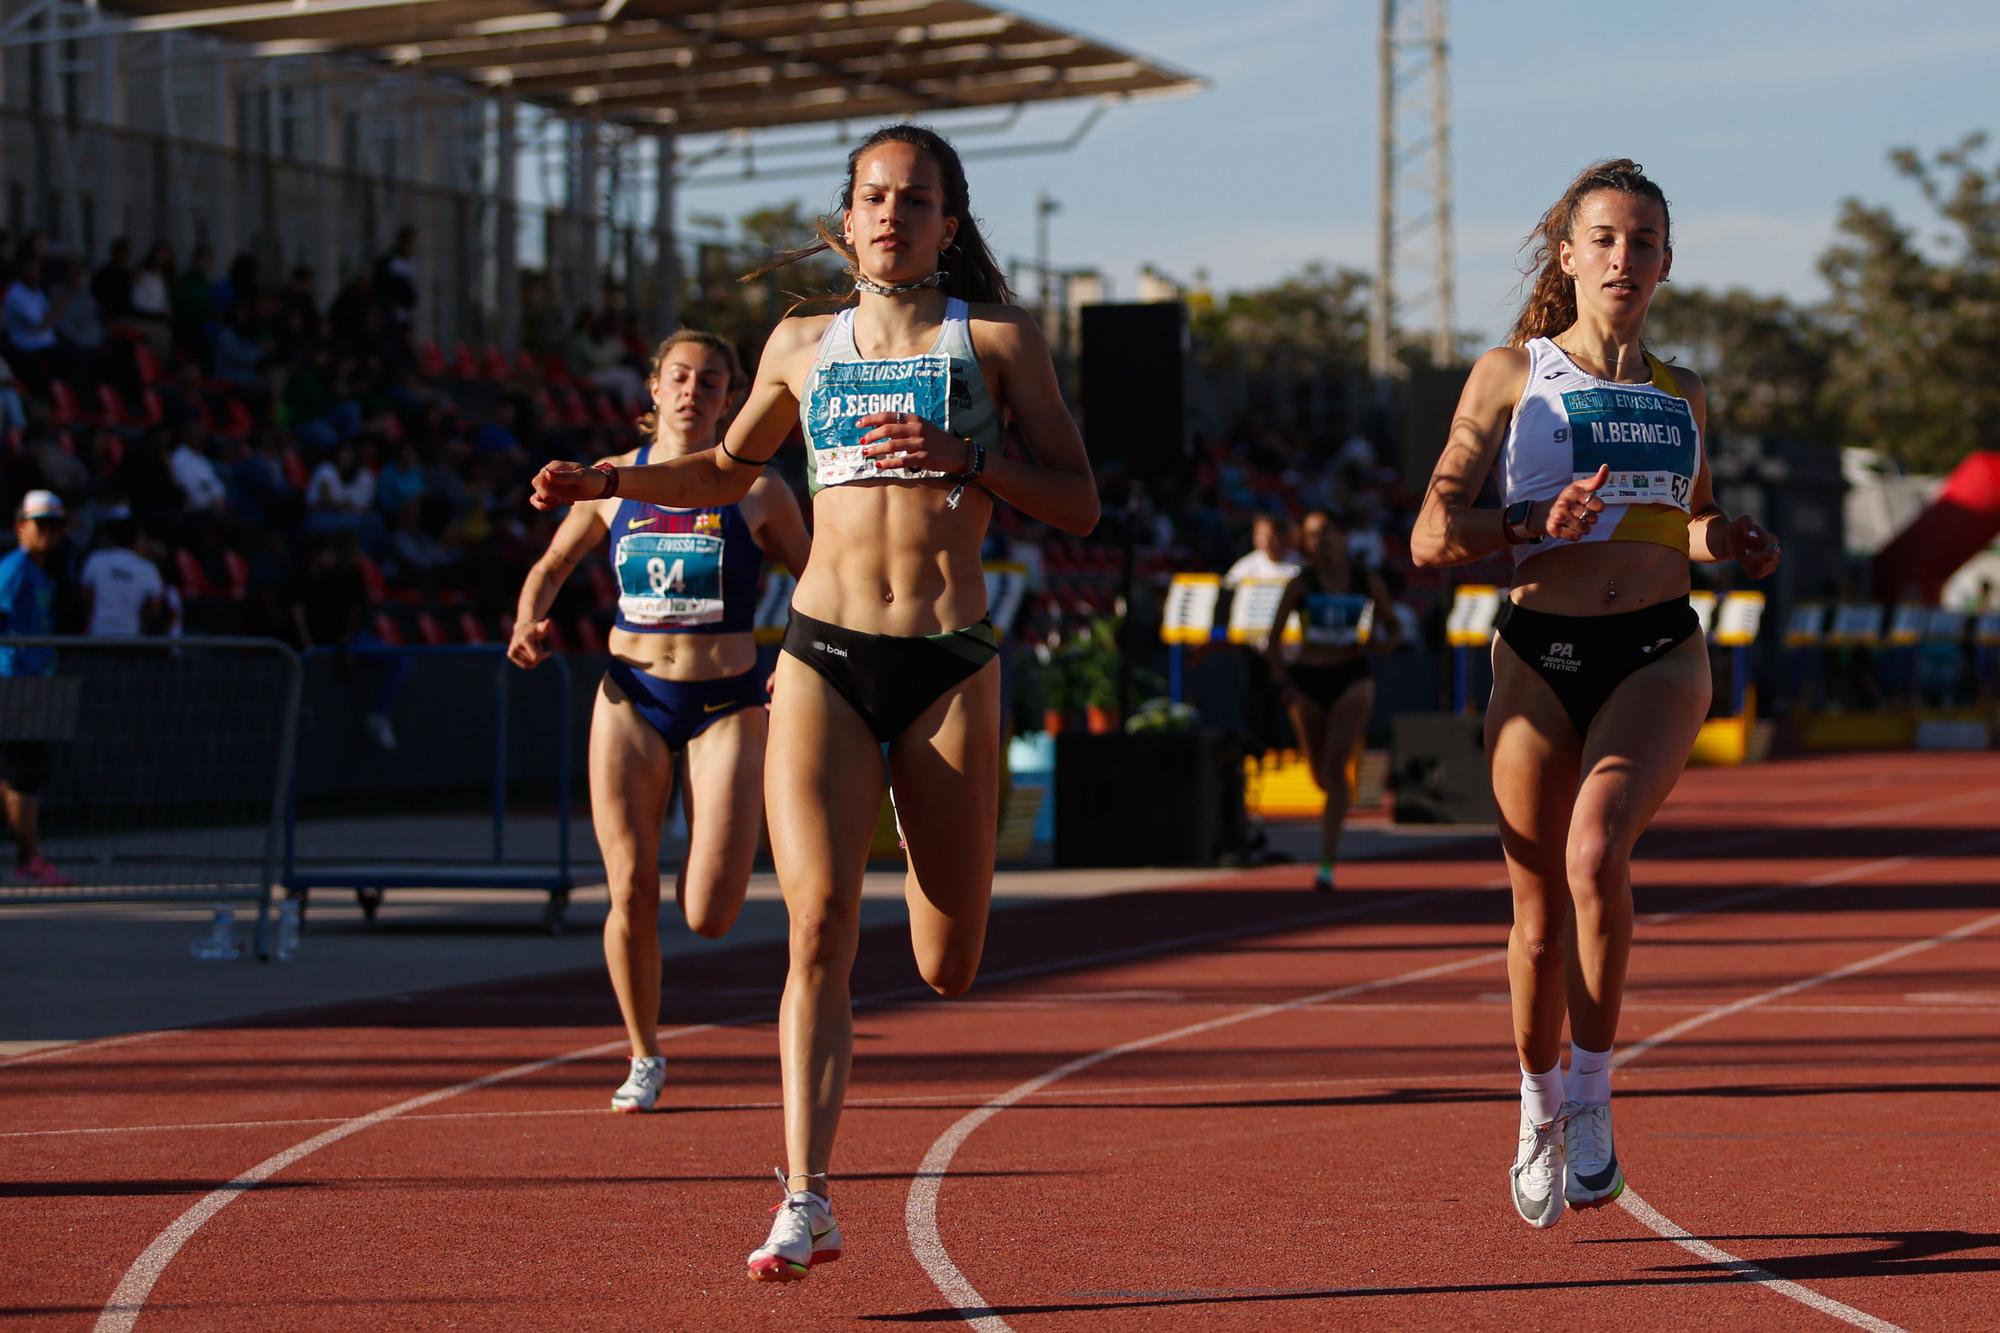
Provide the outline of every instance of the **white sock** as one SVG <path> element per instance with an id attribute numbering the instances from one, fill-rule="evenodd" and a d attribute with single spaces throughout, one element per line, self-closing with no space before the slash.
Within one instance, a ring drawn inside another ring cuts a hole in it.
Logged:
<path id="1" fill-rule="evenodd" d="M 1569 1099 L 1584 1105 L 1607 1104 L 1610 1099 L 1609 1077 L 1612 1055 L 1610 1046 L 1603 1051 L 1591 1051 L 1573 1042 L 1568 1077 Z"/>
<path id="2" fill-rule="evenodd" d="M 1564 1076 L 1562 1066 L 1559 1062 L 1543 1073 L 1529 1072 L 1524 1065 L 1521 1092 L 1523 1111 L 1529 1121 L 1537 1125 L 1548 1124 L 1556 1119 L 1564 1100 Z"/>

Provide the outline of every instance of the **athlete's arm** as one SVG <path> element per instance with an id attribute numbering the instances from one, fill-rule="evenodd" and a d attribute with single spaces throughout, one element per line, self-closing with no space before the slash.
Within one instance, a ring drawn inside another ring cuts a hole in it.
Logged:
<path id="1" fill-rule="evenodd" d="M 1028 457 L 988 456 L 980 483 L 993 495 L 1033 518 L 1078 536 L 1090 534 L 1100 517 L 1100 498 L 1081 435 L 1062 398 L 1045 337 L 1028 313 L 1010 305 L 974 326 L 986 335 L 978 351 L 983 360 L 990 352 L 995 359 L 1003 403 L 1011 412 Z"/>
<path id="2" fill-rule="evenodd" d="M 775 561 L 785 566 L 795 578 L 803 575 L 809 555 L 811 539 L 795 494 L 783 480 L 767 475 L 756 480 L 742 503 L 744 514 L 758 547 Z"/>
<path id="3" fill-rule="evenodd" d="M 1305 579 L 1303 572 L 1288 583 L 1281 597 L 1265 640 L 1264 655 L 1272 679 L 1282 694 L 1291 690 L 1288 668 L 1283 656 L 1283 642 L 1285 629 L 1303 599 Z"/>
<path id="4" fill-rule="evenodd" d="M 1526 383 L 1528 356 L 1516 348 L 1493 348 L 1484 353 L 1473 367 L 1459 401 L 1441 457 L 1434 470 L 1411 537 L 1411 557 L 1418 567 L 1466 563 L 1483 557 L 1506 545 L 1502 511 L 1473 507 L 1497 458 L 1516 404 Z"/>
<path id="5" fill-rule="evenodd" d="M 1371 635 L 1371 645 L 1385 652 L 1393 651 L 1401 643 L 1402 627 L 1386 582 L 1379 573 L 1371 571 L 1368 576 L 1370 595 L 1375 605 L 1374 629 Z"/>
<path id="6" fill-rule="evenodd" d="M 517 604 L 516 619 L 507 650 L 508 659 L 522 668 L 532 668 L 551 656 L 545 641 L 549 629 L 548 612 L 568 576 L 606 535 L 608 519 L 604 504 L 586 502 L 573 505 L 553 536 L 548 549 L 527 572 Z"/>
<path id="7" fill-rule="evenodd" d="M 1714 499 L 1712 479 L 1705 447 L 1690 496 L 1689 543 L 1691 559 L 1700 562 L 1738 561 L 1747 575 L 1761 579 L 1776 569 L 1781 552 L 1776 536 L 1745 514 L 1732 520 Z M 1700 439 L 1707 442 L 1705 387 L 1695 373 L 1676 366 L 1675 375 L 1687 397 Z"/>
<path id="8" fill-rule="evenodd" d="M 741 501 L 790 431 L 797 417 L 798 401 L 793 385 L 804 377 L 797 373 L 799 356 L 817 343 L 817 329 L 807 320 L 788 319 L 781 322 L 768 341 L 748 396 L 720 447 L 658 463 L 616 468 L 615 495 L 647 503 L 684 508 L 727 505 Z M 595 468 L 568 462 L 551 462 L 535 476 L 531 504 L 547 510 L 582 500 L 599 500 L 614 491 L 614 481 Z"/>

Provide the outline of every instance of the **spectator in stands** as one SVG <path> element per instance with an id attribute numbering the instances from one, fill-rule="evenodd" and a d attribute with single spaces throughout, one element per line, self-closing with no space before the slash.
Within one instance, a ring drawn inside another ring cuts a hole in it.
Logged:
<path id="1" fill-rule="evenodd" d="M 421 458 L 414 441 L 407 438 L 401 443 L 396 460 L 380 468 L 375 480 L 375 505 L 387 515 L 398 515 L 409 505 L 421 501 L 426 491 L 426 480 Z"/>
<path id="2" fill-rule="evenodd" d="M 567 347 L 567 359 L 572 372 L 579 378 L 614 395 L 623 407 L 633 408 L 644 401 L 644 378 L 640 372 L 624 361 L 624 350 L 616 335 L 615 326 L 610 316 L 599 317 L 587 306 L 578 311 Z"/>
<path id="3" fill-rule="evenodd" d="M 313 546 L 294 608 L 294 627 L 301 648 L 326 647 L 342 649 L 341 669 L 344 676 L 353 671 L 357 648 L 380 665 L 380 675 L 370 711 L 363 717 L 363 730 L 378 749 L 393 750 L 397 744 L 392 719 L 395 703 L 412 667 L 407 654 L 384 651 L 391 647 L 365 623 L 369 609 L 367 587 L 360 570 L 361 552 L 352 532 L 319 539 Z"/>
<path id="4" fill-rule="evenodd" d="M 264 379 L 264 367 L 270 356 L 270 341 L 259 326 L 254 304 L 240 299 L 231 306 L 215 341 L 214 377 L 231 385 L 247 400 L 254 400 L 260 407 L 267 402 L 270 393 Z"/>
<path id="5" fill-rule="evenodd" d="M 184 496 L 174 477 L 171 463 L 172 437 L 163 426 L 147 429 L 136 444 L 126 450 L 122 461 L 111 480 L 112 487 L 127 498 L 135 516 L 142 526 L 152 531 L 177 535 L 181 528 Z"/>
<path id="6" fill-rule="evenodd" d="M 280 441 L 273 429 L 267 427 L 259 430 L 235 450 L 226 478 L 232 511 L 246 528 L 256 530 L 275 522 L 288 522 L 295 516 L 296 498 L 286 474 Z"/>
<path id="7" fill-rule="evenodd" d="M 504 399 L 495 405 L 492 418 L 481 425 L 475 439 L 474 452 L 479 459 L 496 458 L 503 459 L 510 468 L 518 468 L 525 463 L 527 455 L 519 438 L 515 432 L 517 410 L 513 401 Z"/>
<path id="8" fill-rule="evenodd" d="M 25 494 L 16 514 L 17 549 L 0 561 L 0 634 L 30 636 L 54 633 L 55 584 L 43 569 L 67 522 L 62 502 L 53 492 L 37 489 Z M 52 723 L 46 703 L 19 721 L 36 725 L 9 726 L 8 733 L 17 738 L 0 741 L 0 798 L 16 841 L 14 883 L 53 887 L 72 882 L 43 857 L 39 836 L 39 793 L 50 766 L 50 740 L 32 735 Z M 0 677 L 17 679 L 54 677 L 57 662 L 52 648 L 0 647 Z"/>
<path id="9" fill-rule="evenodd" d="M 132 311 L 133 278 L 129 241 L 121 237 L 112 242 L 107 260 L 90 278 L 90 289 L 105 320 L 115 323 L 124 320 Z"/>
<path id="10" fill-rule="evenodd" d="M 329 452 L 342 440 L 352 439 L 363 428 L 362 406 L 351 391 L 356 368 L 354 358 L 343 355 L 336 364 L 333 350 L 323 342 L 314 342 L 308 350 L 294 360 L 285 384 L 284 401 L 293 431 L 302 442 L 321 453 Z"/>
<path id="11" fill-rule="evenodd" d="M 131 278 L 129 304 L 125 319 L 143 335 L 155 357 L 164 357 L 172 347 L 172 313 L 170 299 L 170 285 L 174 276 L 174 261 L 171 249 L 163 242 L 156 242 Z"/>
<path id="12" fill-rule="evenodd" d="M 245 252 L 237 255 L 233 260 L 226 276 L 214 286 L 213 299 L 217 317 L 227 322 L 239 308 L 248 308 L 254 320 L 261 320 L 263 296 L 260 278 L 260 266 L 255 256 Z"/>
<path id="13" fill-rule="evenodd" d="M 273 526 L 262 528 L 258 546 L 249 558 L 242 630 L 248 636 L 291 639 L 296 635 L 292 598 L 294 578 L 285 530 Z"/>
<path id="14" fill-rule="evenodd" d="M 181 441 L 170 457 L 171 476 L 183 495 L 185 512 L 192 515 L 220 514 L 227 510 L 228 492 L 213 458 L 213 447 L 207 431 L 199 418 L 191 417 L 182 422 Z"/>
<path id="15" fill-rule="evenodd" d="M 1252 521 L 1252 551 L 1237 559 L 1224 574 L 1224 586 L 1233 589 L 1246 580 L 1288 581 L 1297 575 L 1301 566 L 1293 544 L 1290 519 L 1267 513 L 1259 513 Z"/>
<path id="16" fill-rule="evenodd" d="M 185 352 L 205 362 L 207 342 L 215 319 L 212 277 L 209 270 L 213 262 L 213 250 L 205 243 L 196 246 L 187 265 L 174 280 L 170 292 L 171 310 L 175 343 Z"/>
<path id="17" fill-rule="evenodd" d="M 328 314 L 334 353 L 341 357 L 359 357 L 379 350 L 381 321 L 380 310 L 372 271 L 364 269 L 337 293 Z"/>
<path id="18" fill-rule="evenodd" d="M 20 380 L 38 393 L 46 394 L 50 380 L 58 373 L 61 353 L 55 325 L 61 309 L 43 288 L 43 264 L 39 256 L 31 252 L 16 265 L 16 274 L 0 305 L 0 328 L 4 328 L 5 348 Z"/>
<path id="19" fill-rule="evenodd" d="M 380 531 L 379 519 L 374 515 L 375 475 L 365 464 L 361 449 L 355 442 L 342 442 L 336 448 L 333 456 L 320 464 L 310 477 L 305 496 L 307 511 L 306 529 L 312 535 L 340 533 L 375 533 Z"/>
<path id="20" fill-rule="evenodd" d="M 425 529 L 421 503 L 412 497 L 394 512 L 388 546 L 389 557 L 400 577 L 430 584 L 433 575 L 455 563 L 457 556 L 446 544 Z"/>
<path id="21" fill-rule="evenodd" d="M 303 350 L 321 343 L 321 314 L 316 301 L 314 269 L 300 264 L 291 271 L 287 287 L 279 299 L 275 316 L 277 353 L 280 359 L 287 362 L 294 360 Z"/>
<path id="22" fill-rule="evenodd" d="M 416 246 L 416 231 L 413 226 L 405 225 L 398 229 L 393 246 L 378 258 L 374 272 L 374 286 L 392 328 L 399 339 L 408 337 L 414 323 L 415 312 L 419 303 L 420 289 L 414 261 Z"/>
<path id="23" fill-rule="evenodd" d="M 27 423 L 25 408 L 20 392 L 19 383 L 11 366 L 4 356 L 0 356 L 0 434 L 25 430 Z"/>
<path id="24" fill-rule="evenodd" d="M 68 267 L 61 278 L 55 303 L 57 310 L 53 326 L 61 348 L 59 360 L 62 373 L 71 376 L 86 375 L 92 385 L 108 381 L 109 370 L 106 326 L 96 298 L 86 284 L 86 271 L 80 262 Z"/>
<path id="25" fill-rule="evenodd" d="M 168 586 L 155 562 L 137 549 L 142 539 L 128 507 L 118 506 L 107 512 L 101 546 L 86 559 L 81 577 L 89 609 L 87 631 L 90 636 L 131 637 L 167 633 L 177 620 L 176 609 L 169 597 Z"/>

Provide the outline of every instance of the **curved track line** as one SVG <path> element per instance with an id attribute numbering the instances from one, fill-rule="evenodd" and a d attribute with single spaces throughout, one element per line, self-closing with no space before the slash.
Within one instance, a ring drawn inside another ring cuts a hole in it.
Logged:
<path id="1" fill-rule="evenodd" d="M 173 1258 L 208 1221 L 237 1198 L 265 1180 L 319 1150 L 370 1127 L 444 1100 L 567 1063 L 627 1048 L 627 1039 L 621 1039 L 523 1064 L 415 1097 L 349 1120 L 262 1161 L 204 1197 L 160 1233 L 125 1273 L 95 1325 L 96 1333 L 128 1333 L 136 1321 L 152 1289 Z M 708 1030 L 712 1025 L 699 1025 L 662 1034 L 662 1042 Z"/>
<path id="2" fill-rule="evenodd" d="M 1395 976 L 1326 990 L 1285 1002 L 1261 1005 L 1087 1054 L 1015 1086 L 960 1118 L 932 1144 L 913 1179 L 906 1202 L 906 1229 L 916 1258 L 943 1295 L 951 1302 L 969 1325 L 983 1333 L 998 1333 L 1011 1327 L 993 1311 L 951 1259 L 937 1226 L 937 1203 L 943 1180 L 958 1149 L 982 1125 L 1004 1110 L 1068 1076 L 1117 1057 L 1186 1038 L 1349 996 L 1437 977 L 1505 960 L 1506 949 L 1497 949 Z"/>
<path id="3" fill-rule="evenodd" d="M 1450 964 L 1253 1008 L 1091 1053 L 1015 1086 L 960 1118 L 935 1141 L 921 1162 L 906 1199 L 906 1231 L 918 1263 L 967 1324 L 983 1333 L 1003 1333 L 1011 1328 L 989 1305 L 951 1258 L 938 1228 L 937 1207 L 943 1180 L 956 1153 L 977 1129 L 1009 1107 L 1071 1075 L 1118 1056 L 1274 1014 L 1324 1004 L 1332 1000 L 1428 978 L 1507 957 L 1505 948 Z M 1783 1279 L 1691 1236 L 1628 1190 L 1635 1206 L 1627 1211 L 1657 1233 L 1775 1292 L 1839 1318 L 1878 1333 L 1904 1333 L 1900 1328 Z M 1981 931 L 2000 922 L 1998 913 L 1946 934 L 1698 1015 L 1618 1053 L 1613 1067 L 1622 1066 L 1665 1040 L 1733 1013 Z M 1738 895 L 1656 918 L 1664 924 L 1749 900 L 1838 883 L 1906 864 L 1911 857 L 1876 859 L 1805 880 Z M 1891 814 L 1970 802 L 1957 799 L 1891 808 L 1853 822 L 1868 823 Z M 1986 834 L 1949 845 L 1934 855 L 1949 855 L 2000 840 L 2000 835 Z M 1703 842 L 1724 847 L 1778 830 L 1758 829 Z M 1994 799 L 2000 791 L 1970 794 L 1979 801 Z M 1648 1215 L 1672 1231 L 1654 1226 Z"/>

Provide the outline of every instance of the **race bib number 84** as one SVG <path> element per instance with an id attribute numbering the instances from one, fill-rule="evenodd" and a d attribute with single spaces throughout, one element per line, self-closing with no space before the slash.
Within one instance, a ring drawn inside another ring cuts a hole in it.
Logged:
<path id="1" fill-rule="evenodd" d="M 1696 432 L 1687 401 L 1664 394 L 1631 392 L 1603 388 L 1565 392 L 1562 397 L 1570 425 L 1574 478 L 1589 479 L 1602 465 L 1609 468 L 1607 482 L 1597 495 L 1607 503 L 1667 504 L 1687 512 L 1699 463 Z"/>
<path id="2" fill-rule="evenodd" d="M 722 578 L 724 542 L 720 536 L 696 533 L 637 533 L 624 536 L 618 544 L 615 566 L 620 591 L 619 608 L 626 620 L 639 625 L 681 626 L 711 623 L 723 618 Z"/>
<path id="3" fill-rule="evenodd" d="M 947 475 L 939 472 L 901 468 L 876 468 L 875 460 L 861 456 L 861 419 L 877 413 L 900 412 L 949 430 L 950 356 L 941 353 L 893 360 L 828 362 L 819 367 L 807 403 L 806 427 L 820 486 L 829 486 L 862 479 L 914 479 Z"/>

